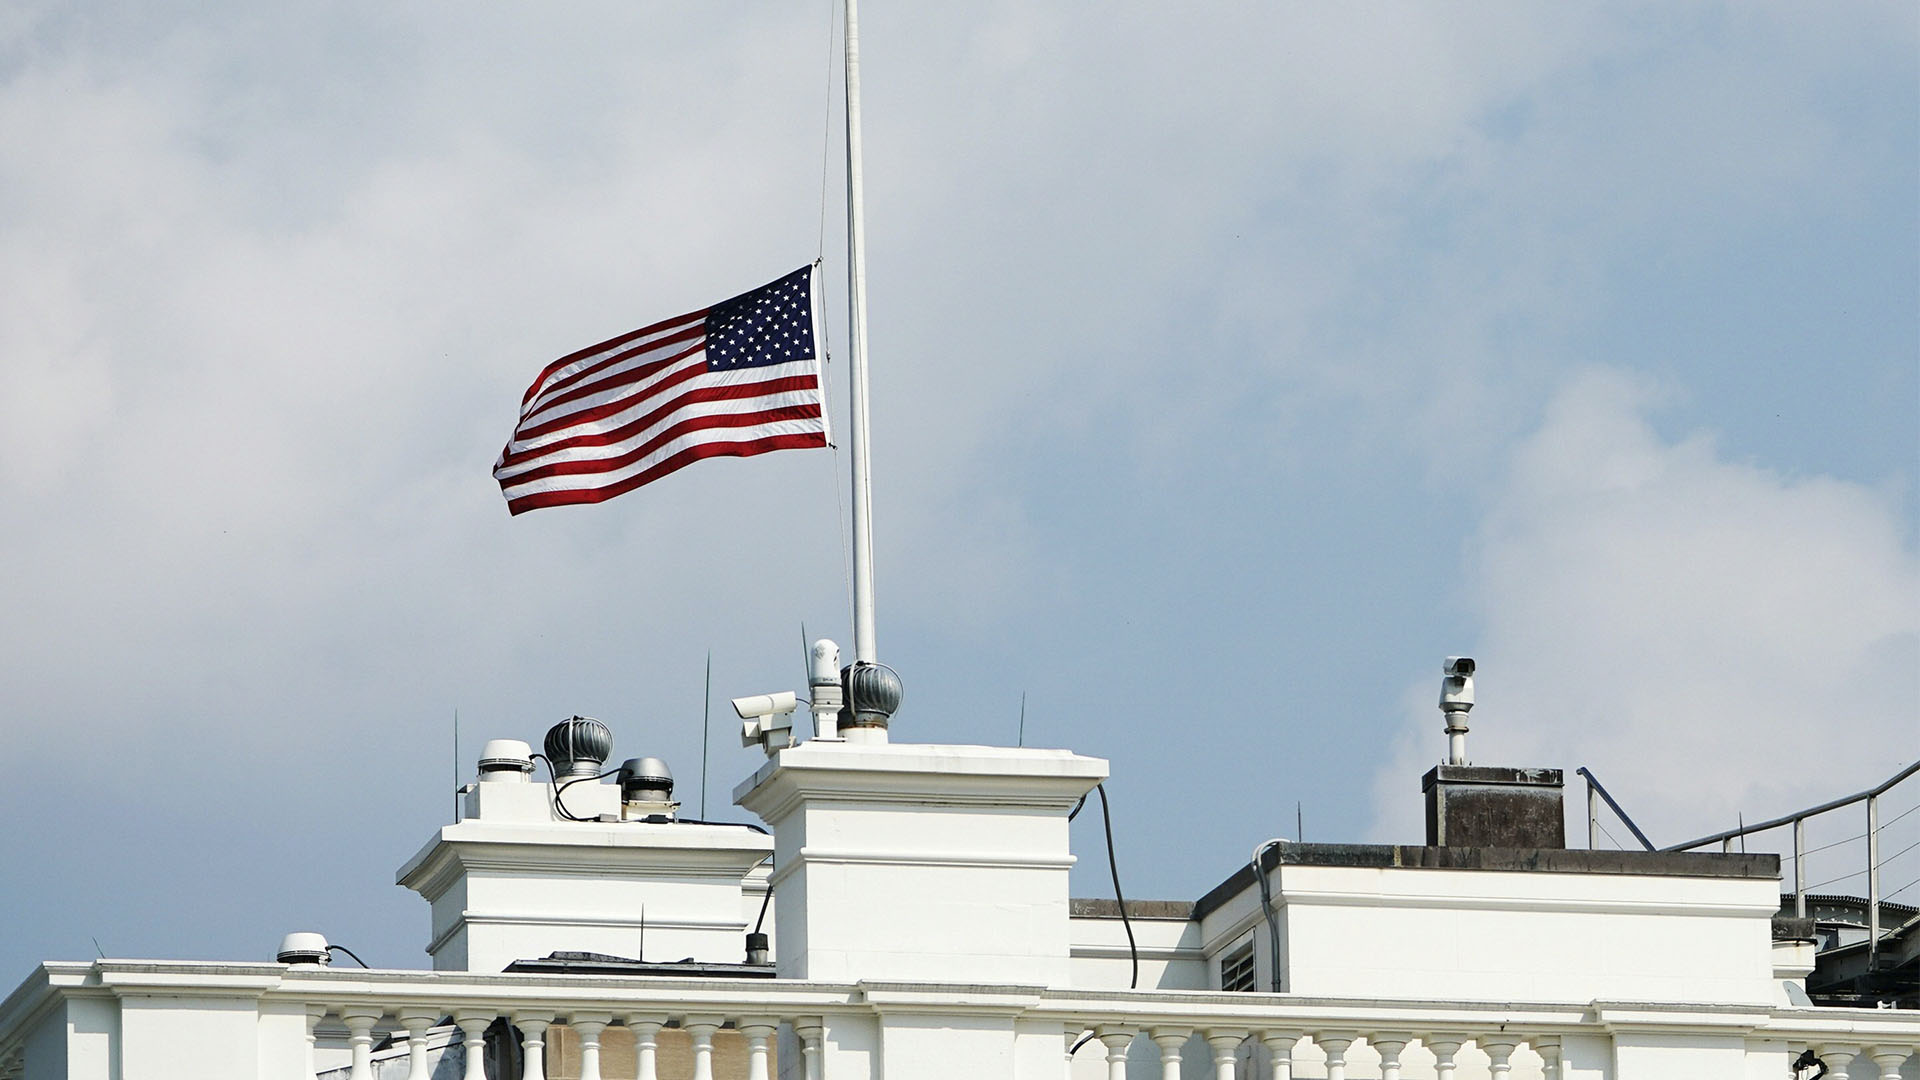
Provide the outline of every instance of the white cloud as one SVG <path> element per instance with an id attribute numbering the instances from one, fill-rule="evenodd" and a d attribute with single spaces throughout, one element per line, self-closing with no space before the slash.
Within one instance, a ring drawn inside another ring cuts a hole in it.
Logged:
<path id="1" fill-rule="evenodd" d="M 1920 752 L 1914 713 L 1920 679 L 1920 566 L 1897 498 L 1885 491 L 1823 477 L 1793 477 L 1724 457 L 1706 432 L 1669 441 L 1650 422 L 1662 397 L 1648 381 L 1608 369 L 1575 377 L 1553 400 L 1538 431 L 1518 446 L 1483 526 L 1470 543 L 1461 595 L 1480 610 L 1484 629 L 1473 651 L 1482 664 L 1469 756 L 1481 763 L 1592 768 L 1658 843 L 1670 843 L 1791 810 L 1875 784 Z M 1434 675 L 1407 690 L 1406 727 L 1376 782 L 1380 836 L 1404 840 L 1417 832 L 1413 778 L 1442 750 Z"/>

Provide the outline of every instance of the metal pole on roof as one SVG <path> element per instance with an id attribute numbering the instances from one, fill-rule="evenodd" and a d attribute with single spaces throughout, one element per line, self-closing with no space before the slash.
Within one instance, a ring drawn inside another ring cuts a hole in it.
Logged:
<path id="1" fill-rule="evenodd" d="M 866 291 L 863 184 L 857 12 L 858 0 L 845 0 L 844 66 L 849 264 L 850 380 L 850 434 L 855 661 L 874 664 L 878 660 L 874 623 Z"/>
<path id="2" fill-rule="evenodd" d="M 1793 832 L 1795 875 L 1795 917 L 1804 919 L 1806 915 L 1806 876 L 1804 863 L 1805 851 L 1805 818 L 1796 818 L 1793 823 Z"/>
<path id="3" fill-rule="evenodd" d="M 1878 794 L 1867 796 L 1866 802 L 1868 822 L 1867 829 L 1868 893 L 1868 971 L 1871 972 L 1876 964 L 1880 934 L 1879 881 L 1879 849 Z"/>

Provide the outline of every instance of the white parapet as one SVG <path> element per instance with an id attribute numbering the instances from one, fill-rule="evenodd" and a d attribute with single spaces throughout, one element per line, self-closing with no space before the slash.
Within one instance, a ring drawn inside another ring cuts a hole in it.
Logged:
<path id="1" fill-rule="evenodd" d="M 517 960 L 535 960 L 557 951 L 592 952 L 637 959 L 738 963 L 744 958 L 745 938 L 764 887 L 764 870 L 756 871 L 772 851 L 772 838 L 749 827 L 671 822 L 561 820 L 551 814 L 550 789 L 545 784 L 479 784 L 468 810 L 478 815 L 444 828 L 396 873 L 398 883 L 421 894 L 432 906 L 432 935 L 427 948 L 434 970 L 497 972 Z M 582 816 L 619 811 L 618 792 L 612 785 L 580 784 L 565 793 L 569 812 Z"/>
<path id="2" fill-rule="evenodd" d="M 1069 849 L 1067 817 L 1076 803 L 1108 775 L 1107 762 L 1061 750 L 939 745 L 815 743 L 784 749 L 734 792 L 735 801 L 759 816 L 774 830 L 778 971 L 783 978 L 970 982 L 1061 986 L 1070 983 L 1068 873 L 1074 861 Z"/>
<path id="3" fill-rule="evenodd" d="M 1283 863 L 1267 865 L 1274 913 L 1263 917 L 1260 891 L 1245 869 L 1195 905 L 1205 952 L 1216 962 L 1251 945 L 1261 991 L 1274 988 L 1269 925 L 1279 931 L 1280 990 L 1300 994 L 1356 998 L 1383 988 L 1435 999 L 1493 1001 L 1520 996 L 1533 1001 L 1658 1000 L 1745 1006 L 1789 1001 L 1776 967 L 1770 924 L 1778 908 L 1777 864 L 1771 857 L 1689 853 L 1430 848 L 1314 844 L 1288 846 Z"/>
<path id="4" fill-rule="evenodd" d="M 486 1076 L 507 1080 L 592 1076 L 664 1080 L 695 1075 L 721 1080 L 770 1080 L 771 1076 L 835 1080 L 977 1080 L 1159 1080 L 1166 1076 L 1259 1079 L 1333 1077 L 1336 1063 L 1356 1080 L 1747 1080 L 1791 1076 L 1790 1064 L 1806 1049 L 1852 1080 L 1911 1080 L 1920 1024 L 1912 1011 L 1641 1002 L 1542 1003 L 1516 999 L 1477 1003 L 1389 995 L 1358 999 L 1181 991 L 1082 990 L 952 983 L 834 984 L 773 979 L 595 977 L 572 975 L 435 973 L 253 964 L 99 960 L 87 964 L 46 964 L 0 1003 L 0 1077 L 17 1080 L 362 1080 L 395 1075 L 414 1057 L 410 1076 Z M 520 1033 L 523 1066 L 510 1072 L 480 1068 L 483 1052 L 513 1038 L 496 1019 L 510 1020 Z M 534 1038 L 551 1048 L 550 1068 L 525 1050 Z M 582 1067 L 589 1040 L 603 1056 L 599 1073 Z M 639 1052 L 659 1045 L 659 1062 Z"/>

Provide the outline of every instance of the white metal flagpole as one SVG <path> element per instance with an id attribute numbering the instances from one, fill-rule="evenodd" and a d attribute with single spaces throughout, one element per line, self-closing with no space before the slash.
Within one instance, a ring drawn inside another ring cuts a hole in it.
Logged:
<path id="1" fill-rule="evenodd" d="M 867 311 L 865 285 L 860 101 L 858 59 L 857 0 L 845 0 L 845 107 L 848 205 L 852 509 L 852 542 L 855 660 L 872 664 L 878 660 L 874 624 L 867 346 Z"/>

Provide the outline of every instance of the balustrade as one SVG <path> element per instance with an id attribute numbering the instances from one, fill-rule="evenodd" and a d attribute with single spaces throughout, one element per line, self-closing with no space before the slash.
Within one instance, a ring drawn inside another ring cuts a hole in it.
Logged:
<path id="1" fill-rule="evenodd" d="M 302 972 L 261 994 L 263 1053 L 296 1074 L 303 1051 L 309 1080 L 436 1079 L 458 1074 L 463 1080 L 689 1080 L 775 1080 L 857 1080 L 918 1073 L 922 1054 L 938 1054 L 946 987 L 914 985 L 855 986 L 782 980 L 604 980 L 384 972 Z M 952 988 L 954 1026 L 980 1037 L 982 1017 L 1003 1016 L 1009 1041 L 1059 1032 L 1061 1056 L 1041 1080 L 1173 1080 L 1196 1067 L 1220 1080 L 1561 1080 L 1573 1065 L 1610 1072 L 1614 1044 L 1642 1029 L 1664 1045 L 1697 1029 L 1704 1045 L 1724 1046 L 1735 1031 L 1747 1039 L 1750 1070 L 1809 1048 L 1826 1063 L 1829 1080 L 1903 1080 L 1920 1045 L 1920 1024 L 1901 1011 L 1753 1007 L 1739 1012 L 1652 1004 L 1627 1006 L 1306 998 L 1287 995 L 968 987 Z M 30 1076 L 17 1035 L 0 1042 L 0 1080 Z M 968 1076 L 965 1061 L 934 1059 L 929 1076 Z M 896 1022 L 911 1033 L 896 1042 L 889 1033 Z M 1026 1048 L 1015 1057 L 1038 1066 Z"/>
<path id="2" fill-rule="evenodd" d="M 386 1009 L 365 1005 L 309 1008 L 307 1018 L 308 1076 L 317 1076 L 312 1064 L 320 1029 L 330 1021 L 336 1038 L 344 1026 L 350 1059 L 345 1080 L 373 1080 L 372 1048 L 384 1020 L 393 1021 L 387 1032 L 407 1046 L 407 1080 L 429 1080 L 436 1073 L 428 1045 L 428 1032 L 448 1016 L 458 1029 L 464 1053 L 462 1080 L 487 1080 L 487 1032 L 503 1018 L 519 1032 L 519 1071 L 514 1080 L 546 1080 L 553 1061 L 552 1040 L 557 1032 L 567 1032 L 580 1080 L 660 1080 L 662 1033 L 682 1033 L 682 1061 L 690 1053 L 693 1080 L 719 1080 L 717 1045 L 721 1034 L 738 1037 L 727 1077 L 744 1075 L 746 1080 L 774 1080 L 776 1045 L 783 1025 L 793 1029 L 807 1080 L 822 1080 L 820 1053 L 824 1025 L 810 1018 L 751 1015 L 642 1013 L 622 1015 L 610 1010 L 580 1010 L 568 1013 L 476 1008 L 438 1009 L 413 1004 Z M 623 1028 L 631 1035 L 633 1052 L 630 1069 L 623 1060 L 617 1075 L 603 1066 L 608 1032 Z M 338 1077 L 337 1067 L 320 1071 Z"/>

